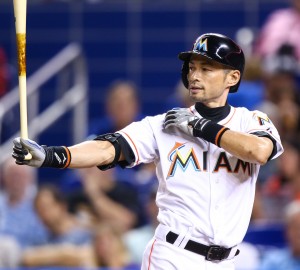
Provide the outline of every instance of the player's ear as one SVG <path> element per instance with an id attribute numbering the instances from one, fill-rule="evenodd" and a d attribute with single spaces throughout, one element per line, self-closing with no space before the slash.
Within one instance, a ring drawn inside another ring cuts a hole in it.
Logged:
<path id="1" fill-rule="evenodd" d="M 239 70 L 230 70 L 227 74 L 226 78 L 228 86 L 230 87 L 235 85 L 239 82 L 240 78 L 241 75 Z"/>

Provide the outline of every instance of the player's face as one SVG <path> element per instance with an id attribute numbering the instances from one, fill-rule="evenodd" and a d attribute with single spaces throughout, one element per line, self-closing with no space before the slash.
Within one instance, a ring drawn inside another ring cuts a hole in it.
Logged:
<path id="1" fill-rule="evenodd" d="M 207 107 L 217 107 L 225 105 L 229 91 L 230 86 L 231 86 L 238 82 L 239 76 L 239 71 L 227 69 L 222 65 L 203 56 L 199 55 L 193 55 L 189 63 L 189 71 L 188 75 L 189 87 L 189 94 L 193 101 L 198 102 L 204 103 Z"/>

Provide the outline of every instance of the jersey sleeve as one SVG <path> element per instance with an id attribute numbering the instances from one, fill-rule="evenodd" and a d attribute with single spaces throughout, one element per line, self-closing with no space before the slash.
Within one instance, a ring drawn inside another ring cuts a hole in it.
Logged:
<path id="1" fill-rule="evenodd" d="M 162 124 L 158 123 L 153 123 L 154 117 L 147 117 L 142 120 L 137 122 L 132 123 L 123 129 L 117 132 L 122 135 L 127 142 L 131 148 L 132 152 L 134 153 L 135 159 L 133 163 L 125 167 L 129 167 L 127 168 L 133 167 L 141 163 L 149 163 L 153 161 L 157 158 L 157 144 L 155 139 L 154 128 L 162 128 Z"/>
<path id="2" fill-rule="evenodd" d="M 276 128 L 269 117 L 264 113 L 260 111 L 256 110 L 251 112 L 250 120 L 247 127 L 246 126 L 246 131 L 247 133 L 262 137 L 267 137 L 271 139 L 274 145 L 274 148 L 270 159 L 273 159 L 277 157 L 283 153 L 283 147 L 281 141 L 280 136 Z"/>

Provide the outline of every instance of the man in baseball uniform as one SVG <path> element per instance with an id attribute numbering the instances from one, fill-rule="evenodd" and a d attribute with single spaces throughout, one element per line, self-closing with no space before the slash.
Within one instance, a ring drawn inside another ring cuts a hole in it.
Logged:
<path id="1" fill-rule="evenodd" d="M 220 34 L 208 33 L 197 38 L 191 51 L 180 53 L 178 58 L 183 61 L 182 72 L 182 79 L 195 105 L 189 108 L 175 108 L 164 114 L 145 118 L 111 134 L 100 135 L 94 141 L 86 141 L 70 147 L 60 146 L 48 147 L 39 145 L 34 141 L 18 138 L 14 140 L 13 156 L 18 164 L 37 167 L 78 168 L 97 166 L 104 171 L 117 165 L 129 168 L 142 163 L 155 162 L 159 184 L 156 201 L 159 209 L 158 219 L 159 223 L 154 236 L 145 249 L 142 270 L 159 270 L 234 269 L 234 257 L 239 253 L 238 244 L 242 242 L 249 224 L 255 193 L 255 186 L 260 166 L 280 155 L 283 151 L 279 135 L 275 127 L 267 115 L 259 111 L 250 111 L 245 108 L 234 108 L 227 103 L 227 94 L 237 92 L 243 72 L 245 61 L 243 51 L 233 40 Z M 25 160 L 25 156 L 30 151 L 32 160 Z"/>

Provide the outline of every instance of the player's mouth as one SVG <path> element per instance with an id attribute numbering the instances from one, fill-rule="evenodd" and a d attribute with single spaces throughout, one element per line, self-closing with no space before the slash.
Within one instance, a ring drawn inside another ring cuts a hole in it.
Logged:
<path id="1" fill-rule="evenodd" d="M 197 93 L 204 90 L 204 87 L 197 86 L 193 86 L 193 85 L 189 87 L 190 94 L 191 93 Z"/>

